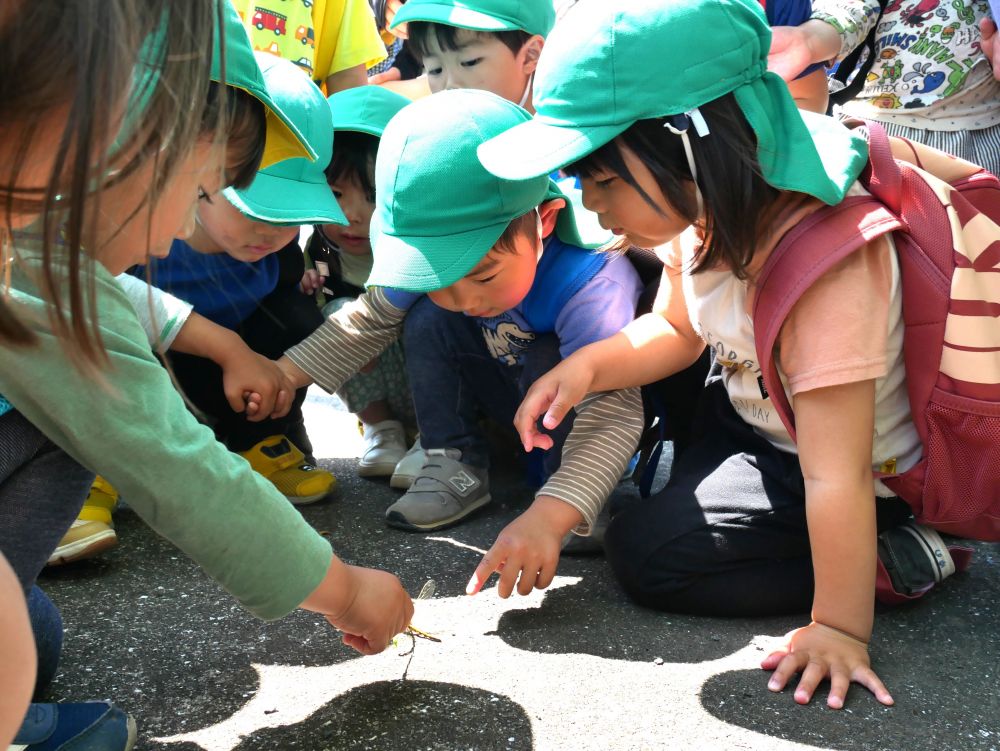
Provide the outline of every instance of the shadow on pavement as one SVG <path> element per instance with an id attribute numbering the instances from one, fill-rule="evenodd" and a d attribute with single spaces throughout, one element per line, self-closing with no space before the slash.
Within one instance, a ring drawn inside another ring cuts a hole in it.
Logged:
<path id="1" fill-rule="evenodd" d="M 235 751 L 271 751 L 278 749 L 365 751 L 395 750 L 404 748 L 449 751 L 460 748 L 499 749 L 517 751 L 533 748 L 531 723 L 524 710 L 508 698 L 477 689 L 449 684 L 409 680 L 372 683 L 350 691 L 323 707 L 305 721 L 292 726 L 257 731 L 245 738 Z"/>
<path id="2" fill-rule="evenodd" d="M 527 651 L 548 654 L 586 654 L 609 659 L 650 662 L 659 657 L 666 663 L 694 663 L 718 659 L 744 648 L 748 639 L 746 624 L 731 620 L 694 617 L 659 612 L 639 607 L 630 601 L 617 584 L 602 557 L 560 562 L 560 575 L 579 575 L 584 577 L 581 584 L 547 591 L 542 609 L 508 611 L 502 615 L 496 633 L 510 646 Z"/>

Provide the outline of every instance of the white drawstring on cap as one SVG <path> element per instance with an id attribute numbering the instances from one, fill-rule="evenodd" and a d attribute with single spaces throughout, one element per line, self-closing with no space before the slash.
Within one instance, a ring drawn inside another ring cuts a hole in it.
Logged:
<path id="1" fill-rule="evenodd" d="M 692 124 L 698 137 L 704 137 L 710 134 L 709 126 L 697 107 L 680 115 L 669 116 L 665 119 L 663 127 L 667 128 L 673 133 L 681 137 L 691 175 L 695 186 L 698 211 L 700 217 L 703 213 L 703 201 L 697 180 L 697 171 L 688 133 Z M 684 125 L 681 129 L 678 125 Z"/>
<path id="2" fill-rule="evenodd" d="M 520 101 L 518 106 L 524 107 L 528 100 L 530 96 L 533 82 L 533 73 L 531 73 L 528 80 L 527 84 Z"/>

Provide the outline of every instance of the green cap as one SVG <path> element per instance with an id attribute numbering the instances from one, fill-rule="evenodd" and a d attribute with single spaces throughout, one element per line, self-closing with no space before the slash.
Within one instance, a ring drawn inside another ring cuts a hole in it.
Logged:
<path id="1" fill-rule="evenodd" d="M 244 90 L 263 103 L 266 109 L 267 121 L 267 134 L 262 168 L 285 159 L 300 157 L 317 158 L 317 154 L 291 118 L 273 100 L 267 90 L 263 76 L 254 55 L 250 39 L 231 0 L 216 0 L 221 6 L 223 19 L 222 30 L 225 48 L 225 80 L 222 79 L 222 58 L 220 45 L 213 43 L 210 79 Z"/>
<path id="2" fill-rule="evenodd" d="M 811 194 L 829 204 L 838 204 L 867 161 L 867 143 L 831 118 L 798 111 L 784 81 L 766 69 L 771 33 L 759 0 L 632 0 L 622 3 L 599 0 L 581 0 L 564 18 L 547 41 L 535 74 L 533 97 L 536 117 L 482 146 L 478 153 L 484 165 L 497 175 L 513 179 L 548 173 L 582 158 L 617 137 L 636 121 L 683 114 L 732 91 L 758 140 L 758 157 L 764 177 L 774 187 Z"/>
<path id="3" fill-rule="evenodd" d="M 380 138 L 388 122 L 404 107 L 410 104 L 410 100 L 381 86 L 361 86 L 337 92 L 326 99 L 332 114 L 333 130 L 338 131 L 355 131 L 364 133 Z"/>
<path id="4" fill-rule="evenodd" d="M 493 32 L 522 30 L 532 35 L 547 36 L 555 24 L 555 12 L 552 0 L 409 0 L 395 15 L 391 29 L 403 23 L 414 21 L 430 22 L 478 31 Z"/>
<path id="5" fill-rule="evenodd" d="M 548 199 L 565 196 L 546 175 L 520 180 L 502 179 L 484 170 L 475 153 L 478 146 L 491 137 L 530 119 L 530 115 L 518 106 L 491 93 L 478 90 L 450 90 L 417 101 L 402 109 L 387 126 L 381 138 L 375 169 L 376 205 L 370 232 L 375 263 L 367 283 L 372 286 L 388 286 L 415 292 L 428 292 L 449 286 L 468 274 L 491 249 L 512 220 L 532 210 Z M 564 242 L 587 247 L 575 223 L 575 214 L 570 206 L 560 212 L 557 233 Z"/>
<path id="6" fill-rule="evenodd" d="M 256 54 L 270 97 L 291 119 L 318 157 L 314 161 L 301 157 L 284 160 L 259 171 L 250 185 L 243 189 L 226 188 L 223 195 L 243 213 L 256 220 L 269 223 L 298 225 L 314 223 L 348 223 L 334 197 L 324 172 L 332 157 L 333 129 L 330 109 L 318 87 L 292 62 L 263 52 Z"/>

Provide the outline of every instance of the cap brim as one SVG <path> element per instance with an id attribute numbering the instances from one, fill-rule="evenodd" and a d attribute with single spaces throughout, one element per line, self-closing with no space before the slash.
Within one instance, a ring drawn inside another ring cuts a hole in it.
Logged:
<path id="1" fill-rule="evenodd" d="M 500 19 L 469 8 L 457 7 L 453 4 L 420 3 L 419 5 L 404 4 L 395 15 L 390 28 L 396 28 L 399 24 L 415 21 L 437 23 L 474 30 L 489 31 L 508 31 L 519 30 L 518 26 Z"/>
<path id="2" fill-rule="evenodd" d="M 261 102 L 265 106 L 266 131 L 265 148 L 259 169 L 264 169 L 286 159 L 303 157 L 313 161 L 317 160 L 318 154 L 298 128 L 274 102 L 265 89 L 256 87 L 252 89 L 234 84 L 226 84 L 240 89 Z"/>
<path id="3" fill-rule="evenodd" d="M 486 227 L 445 236 L 426 237 L 407 237 L 390 235 L 383 232 L 381 219 L 377 210 L 371 219 L 370 232 L 374 261 L 367 285 L 391 287 L 405 291 L 420 293 L 432 292 L 450 286 L 468 274 L 490 250 L 509 225 L 509 220 Z M 449 258 L 446 263 L 430 264 L 428 255 L 435 258 Z"/>
<path id="4" fill-rule="evenodd" d="M 520 124 L 480 145 L 477 150 L 479 160 L 488 171 L 503 179 L 516 180 L 527 179 L 551 173 L 586 156 L 610 141 L 629 127 L 630 124 L 581 127 L 567 127 L 551 125 L 536 118 Z"/>
<path id="5" fill-rule="evenodd" d="M 363 133 L 377 138 L 381 138 L 384 129 L 374 126 L 369 123 L 361 122 L 335 122 L 333 128 L 333 132 L 347 131 Z"/>
<path id="6" fill-rule="evenodd" d="M 349 224 L 327 185 L 302 182 L 258 172 L 253 182 L 248 188 L 239 191 L 228 187 L 222 194 L 243 213 L 256 220 L 275 224 L 298 225 L 320 223 Z"/>

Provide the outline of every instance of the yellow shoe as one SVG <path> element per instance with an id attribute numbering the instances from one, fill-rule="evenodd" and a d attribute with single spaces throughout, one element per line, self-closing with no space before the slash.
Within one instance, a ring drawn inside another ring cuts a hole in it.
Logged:
<path id="1" fill-rule="evenodd" d="M 247 451 L 239 452 L 241 456 L 248 460 L 254 470 L 271 481 L 282 494 L 294 505 L 302 505 L 315 502 L 332 492 L 336 486 L 336 479 L 332 474 L 307 462 L 302 452 L 284 435 L 277 435 L 266 438 Z"/>
<path id="2" fill-rule="evenodd" d="M 117 538 L 112 521 L 112 511 L 117 504 L 118 493 L 105 479 L 96 477 L 79 515 L 48 560 L 47 565 L 56 566 L 94 557 L 116 546 Z"/>

